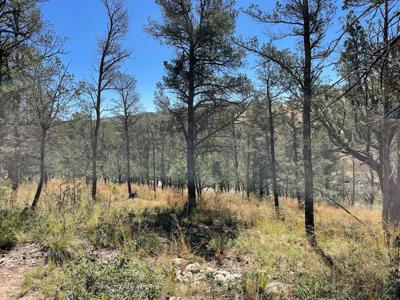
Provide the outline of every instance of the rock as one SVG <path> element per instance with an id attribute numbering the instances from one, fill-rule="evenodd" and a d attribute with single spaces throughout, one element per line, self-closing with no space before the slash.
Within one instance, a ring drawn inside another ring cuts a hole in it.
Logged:
<path id="1" fill-rule="evenodd" d="M 219 270 L 215 272 L 214 276 L 214 280 L 218 282 L 223 284 L 229 282 L 229 281 L 233 281 L 242 277 L 241 276 L 240 274 L 231 273 L 227 271 L 223 270 Z"/>
<path id="2" fill-rule="evenodd" d="M 185 270 L 187 271 L 185 272 L 195 273 L 199 273 L 201 271 L 201 267 L 199 263 L 195 263 L 187 265 Z"/>
<path id="3" fill-rule="evenodd" d="M 221 283 L 225 283 L 227 281 L 226 277 L 222 274 L 217 274 L 214 276 L 214 280 Z"/>
<path id="4" fill-rule="evenodd" d="M 194 279 L 196 279 L 192 273 L 184 273 L 182 277 L 181 275 L 180 281 L 185 282 L 197 281 Z"/>
<path id="5" fill-rule="evenodd" d="M 174 265 L 181 266 L 187 263 L 187 261 L 185 259 L 181 258 L 175 258 L 174 257 L 173 262 L 176 264 Z"/>
<path id="6" fill-rule="evenodd" d="M 278 282 L 270 282 L 266 287 L 266 292 L 270 298 L 270 299 L 275 300 L 281 300 L 290 299 L 291 297 L 291 293 L 290 288 L 288 285 Z"/>
<path id="7" fill-rule="evenodd" d="M 239 279 L 242 277 L 241 274 L 237 274 L 233 273 L 234 274 L 230 274 L 230 280 L 234 280 Z"/>
<path id="8" fill-rule="evenodd" d="M 99 250 L 96 250 L 91 253 L 91 256 L 96 260 L 98 260 L 104 263 L 109 263 L 117 261 L 117 260 L 119 256 L 120 255 L 118 251 L 111 249 L 103 249 Z"/>
<path id="9" fill-rule="evenodd" d="M 226 277 L 227 276 L 228 276 L 231 274 L 227 271 L 223 270 L 219 270 L 218 269 L 217 274 L 220 274 Z"/>
<path id="10" fill-rule="evenodd" d="M 205 273 L 210 275 L 214 275 L 216 271 L 215 269 L 208 267 L 205 271 Z"/>
<path id="11" fill-rule="evenodd" d="M 205 280 L 211 280 L 216 282 L 222 285 L 227 285 L 231 282 L 241 278 L 241 274 L 231 273 L 225 270 L 219 270 L 214 268 L 208 267 L 206 269 L 202 269 L 200 263 L 189 263 L 183 271 L 180 266 L 176 266 L 176 279 L 181 282 L 192 282 L 195 284 Z M 173 261 L 178 265 L 183 265 L 185 261 L 177 258 Z"/>

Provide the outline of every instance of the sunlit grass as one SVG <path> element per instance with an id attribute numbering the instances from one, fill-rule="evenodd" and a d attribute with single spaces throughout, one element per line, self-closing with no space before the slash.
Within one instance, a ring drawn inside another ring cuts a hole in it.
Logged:
<path id="1" fill-rule="evenodd" d="M 184 207 L 186 196 L 179 190 L 157 188 L 155 193 L 149 186 L 133 185 L 133 190 L 138 193 L 138 199 L 128 199 L 126 185 L 98 182 L 99 194 L 98 201 L 94 202 L 90 199 L 90 185 L 80 181 L 66 183 L 61 180 L 52 180 L 46 185 L 37 213 L 29 213 L 21 220 L 19 211 L 29 204 L 35 188 L 34 184 L 23 184 L 13 198 L 8 211 L 15 211 L 7 216 L 8 223 L 15 227 L 9 234 L 16 236 L 18 241 L 33 241 L 41 244 L 48 250 L 50 261 L 63 267 L 48 267 L 46 272 L 39 271 L 29 276 L 28 285 L 35 285 L 38 280 L 43 280 L 43 288 L 48 294 L 59 286 L 45 274 L 54 272 L 59 279 L 67 263 L 87 256 L 92 251 L 98 249 L 114 249 L 132 262 L 139 261 L 150 266 L 156 261 L 162 263 L 157 276 L 164 279 L 160 288 L 165 294 L 189 297 L 194 294 L 206 295 L 209 287 L 202 285 L 183 285 L 176 282 L 174 272 L 169 269 L 175 256 L 184 257 L 190 261 L 197 261 L 204 265 L 218 265 L 226 258 L 249 262 L 241 271 L 243 275 L 235 293 L 254 300 L 264 293 L 268 295 L 267 285 L 272 282 L 280 282 L 289 285 L 293 297 L 312 299 L 385 298 L 393 285 L 393 265 L 383 241 L 380 206 L 366 207 L 359 205 L 347 207 L 363 224 L 341 209 L 320 201 L 315 203 L 316 235 L 321 248 L 334 259 L 335 268 L 328 267 L 307 242 L 304 231 L 304 214 L 298 208 L 296 200 L 281 198 L 281 215 L 277 216 L 271 199 L 247 198 L 238 194 L 224 194 L 211 191 L 205 192 L 199 202 L 199 209 L 193 218 L 174 221 L 167 214 L 178 214 Z M 191 247 L 186 224 L 203 224 L 207 227 L 220 224 L 224 230 L 237 230 L 237 234 L 232 235 L 227 240 L 217 233 L 212 235 L 204 248 Z M 206 256 L 199 255 L 200 248 L 208 251 Z M 240 226 L 235 229 L 228 226 Z"/>

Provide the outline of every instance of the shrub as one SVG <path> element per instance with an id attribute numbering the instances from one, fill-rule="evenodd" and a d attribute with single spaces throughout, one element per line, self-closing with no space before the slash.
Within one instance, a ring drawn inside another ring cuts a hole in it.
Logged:
<path id="1" fill-rule="evenodd" d="M 6 180 L 0 176 L 0 204 L 4 206 L 5 207 L 7 202 L 11 199 L 12 193 L 12 187 L 10 183 Z"/>
<path id="2" fill-rule="evenodd" d="M 173 207 L 173 208 L 158 210 L 155 215 L 145 211 L 145 219 L 143 215 L 142 217 L 145 221 L 141 224 L 146 228 L 175 241 L 179 241 L 180 247 L 188 245 L 194 253 L 208 259 L 214 258 L 218 259 L 223 257 L 225 253 L 225 249 L 231 240 L 235 239 L 238 235 L 240 229 L 247 226 L 233 213 L 228 210 L 205 209 L 201 208 L 197 209 L 192 215 L 187 216 L 183 210 Z"/>
<path id="3" fill-rule="evenodd" d="M 85 259 L 76 260 L 69 263 L 65 266 L 66 274 L 69 279 L 63 283 L 58 287 L 66 293 L 68 299 L 159 299 L 160 289 L 158 281 L 154 271 L 140 263 L 129 264 L 127 258 L 123 257 L 117 261 L 112 263 L 95 262 Z"/>
<path id="4" fill-rule="evenodd" d="M 17 241 L 16 232 L 17 227 L 16 224 L 16 219 L 13 212 L 7 211 L 0 211 L 0 251 L 3 250 L 10 250 L 15 245 Z"/>
<path id="5" fill-rule="evenodd" d="M 256 299 L 263 295 L 266 295 L 267 291 L 266 288 L 269 281 L 269 280 L 266 273 L 261 271 L 257 270 L 252 272 L 248 272 L 242 275 L 241 281 L 240 283 L 240 287 L 244 296 L 249 299 Z"/>
<path id="6" fill-rule="evenodd" d="M 54 263 L 59 264 L 63 263 L 77 256 L 80 251 L 82 247 L 82 242 L 72 235 L 70 234 L 57 233 L 44 237 L 41 242 L 47 252 L 48 256 Z"/>
<path id="7" fill-rule="evenodd" d="M 1 228 L 0 231 L 0 251 L 3 250 L 7 251 L 13 248 L 15 245 L 17 241 L 17 239 L 12 229 L 8 227 L 6 228 Z"/>
<path id="8" fill-rule="evenodd" d="M 90 239 L 92 243 L 96 248 L 119 247 L 123 245 L 128 241 L 132 239 L 131 236 L 131 231 L 129 225 L 132 220 L 132 215 L 130 212 L 120 211 L 114 211 L 110 213 L 103 213 L 97 221 L 97 223 L 93 229 Z"/>

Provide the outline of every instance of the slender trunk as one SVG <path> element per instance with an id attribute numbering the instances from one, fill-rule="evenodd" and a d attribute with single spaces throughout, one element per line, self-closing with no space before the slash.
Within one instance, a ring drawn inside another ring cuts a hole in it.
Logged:
<path id="1" fill-rule="evenodd" d="M 252 162 L 251 166 L 252 164 L 251 185 L 251 192 L 255 194 L 256 194 L 257 190 L 256 189 L 257 169 L 256 166 L 258 163 L 256 153 L 252 153 L 251 158 Z M 255 141 L 252 142 L 255 143 Z"/>
<path id="2" fill-rule="evenodd" d="M 5 63 L 4 65 L 5 57 L 4 59 L 5 55 L 1 50 L 0 53 L 0 87 L 3 83 L 5 75 L 4 73 Z"/>
<path id="3" fill-rule="evenodd" d="M 372 205 L 374 204 L 375 200 L 375 196 L 374 192 L 375 188 L 375 175 L 374 171 L 371 167 L 369 168 L 370 172 L 370 179 L 371 191 L 369 195 L 369 204 Z M 399 186 L 400 186 L 399 182 L 398 185 Z"/>
<path id="4" fill-rule="evenodd" d="M 247 151 L 246 168 L 246 194 L 248 200 L 250 196 L 250 163 L 251 159 L 250 146 L 250 134 L 248 134 L 247 141 Z"/>
<path id="5" fill-rule="evenodd" d="M 196 180 L 196 184 L 197 198 L 200 202 L 202 198 L 202 193 L 203 187 L 202 182 L 200 178 L 198 178 L 198 174 L 196 174 L 197 179 Z"/>
<path id="6" fill-rule="evenodd" d="M 304 170 L 305 182 L 304 187 L 305 209 L 305 228 L 307 237 L 312 245 L 316 245 L 314 222 L 314 212 L 313 189 L 313 177 L 312 158 L 311 135 L 311 113 L 312 91 L 312 56 L 310 26 L 309 4 L 308 0 L 304 0 L 303 3 L 304 31 L 304 67 L 303 108 L 303 148 Z"/>
<path id="7" fill-rule="evenodd" d="M 131 171 L 130 156 L 130 150 L 129 133 L 127 129 L 126 130 L 126 135 L 125 133 L 126 139 L 126 157 L 127 161 L 126 170 L 127 181 L 128 193 L 128 197 L 131 197 L 132 193 L 131 180 L 131 176 L 130 169 Z"/>
<path id="8" fill-rule="evenodd" d="M 91 196 L 93 201 L 96 201 L 97 193 L 97 168 L 98 144 L 98 140 L 100 125 L 100 109 L 99 104 L 97 109 L 96 107 L 96 114 L 95 127 L 93 132 L 92 143 L 92 181 Z"/>
<path id="9" fill-rule="evenodd" d="M 341 171 L 341 196 L 342 202 L 345 202 L 346 198 L 346 190 L 345 185 L 346 187 L 345 173 L 344 166 L 342 166 Z"/>
<path id="10" fill-rule="evenodd" d="M 156 178 L 156 167 L 155 150 L 155 141 L 154 134 L 152 131 L 152 154 L 153 172 L 153 191 L 156 192 L 157 179 Z"/>
<path id="11" fill-rule="evenodd" d="M 396 156 L 397 154 L 397 159 L 396 182 L 397 185 L 400 186 L 400 133 L 397 134 L 397 139 L 396 143 L 397 151 Z"/>
<path id="12" fill-rule="evenodd" d="M 302 201 L 299 186 L 299 179 L 300 181 L 299 174 L 299 168 L 298 161 L 299 163 L 298 145 L 298 141 L 296 124 L 295 115 L 293 111 L 291 114 L 291 122 L 293 141 L 293 158 L 295 166 L 295 178 L 296 182 L 295 185 L 295 192 L 298 203 L 298 207 L 299 209 L 303 209 L 304 205 Z"/>
<path id="13" fill-rule="evenodd" d="M 120 186 L 123 182 L 123 178 L 122 169 L 120 162 L 120 159 L 118 151 L 116 153 L 116 157 L 118 172 L 118 183 Z M 103 175 L 103 180 L 106 185 L 107 182 L 107 177 Z"/>
<path id="14" fill-rule="evenodd" d="M 279 197 L 278 193 L 277 174 L 276 167 L 275 146 L 275 134 L 274 123 L 272 107 L 272 99 L 270 95 L 269 88 L 268 86 L 267 88 L 268 107 L 269 117 L 269 126 L 270 146 L 271 162 L 272 180 L 272 184 L 274 200 L 275 209 L 278 213 L 279 211 Z"/>
<path id="15" fill-rule="evenodd" d="M 355 159 L 353 155 L 352 157 L 352 192 L 351 201 L 351 205 L 354 205 L 355 203 Z"/>
<path id="16" fill-rule="evenodd" d="M 146 153 L 145 155 L 146 173 L 146 184 L 149 185 L 151 184 L 150 179 L 150 146 L 149 127 L 147 130 Z"/>
<path id="17" fill-rule="evenodd" d="M 43 186 L 45 177 L 45 150 L 46 138 L 47 130 L 42 130 L 42 135 L 40 143 L 40 177 L 36 192 L 30 209 L 34 210 L 36 209 L 39 201 Z"/>
<path id="18" fill-rule="evenodd" d="M 195 61 L 194 53 L 193 49 L 190 53 L 189 65 L 189 88 L 187 118 L 188 116 L 187 125 L 187 134 L 186 138 L 187 148 L 187 174 L 188 196 L 188 201 L 186 207 L 187 213 L 191 214 L 197 205 L 196 196 L 196 162 L 195 157 L 196 153 L 195 144 L 195 114 L 194 101 L 195 85 L 194 87 L 195 73 L 194 67 Z"/>
<path id="19" fill-rule="evenodd" d="M 194 116 L 193 105 L 189 105 L 188 122 L 187 150 L 187 173 L 188 195 L 188 201 L 187 210 L 190 214 L 196 207 L 196 188 L 195 177 L 196 179 L 195 170 L 195 156 L 194 133 Z"/>
<path id="20" fill-rule="evenodd" d="M 258 171 L 258 177 L 259 193 L 259 197 L 262 198 L 263 198 L 265 194 L 264 185 L 264 166 L 263 164 L 259 164 Z"/>
<path id="21" fill-rule="evenodd" d="M 240 192 L 240 187 L 239 170 L 238 153 L 237 136 L 235 124 L 235 121 L 232 121 L 232 129 L 233 143 L 234 159 L 234 163 L 235 181 L 235 192 Z"/>
<path id="22" fill-rule="evenodd" d="M 165 144 L 165 140 L 164 136 L 162 136 L 161 141 L 161 187 L 163 191 L 165 187 L 165 171 L 164 158 Z"/>
<path id="23" fill-rule="evenodd" d="M 15 161 L 17 161 L 17 167 L 13 166 L 13 171 L 11 172 L 13 176 L 10 177 L 12 181 L 12 187 L 15 192 L 18 188 L 20 183 L 21 177 L 21 167 L 22 161 L 21 163 L 22 153 L 21 146 L 22 142 L 21 138 L 20 129 L 18 125 L 14 123 L 14 130 L 16 142 L 16 146 Z M 20 111 L 19 105 L 17 103 L 17 110 Z M 19 120 L 19 114 L 18 116 L 18 122 Z"/>

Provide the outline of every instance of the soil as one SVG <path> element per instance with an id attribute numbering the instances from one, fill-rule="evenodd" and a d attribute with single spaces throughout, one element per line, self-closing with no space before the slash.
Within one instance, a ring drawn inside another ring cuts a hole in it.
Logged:
<path id="1" fill-rule="evenodd" d="M 26 273 L 39 265 L 44 263 L 45 258 L 43 250 L 39 245 L 32 243 L 22 243 L 24 244 L 19 244 L 9 251 L 0 255 L 0 300 L 19 299 L 23 299 L 27 300 L 34 299 L 44 299 L 37 291 L 30 290 L 22 294 L 22 290 L 24 281 L 24 276 Z"/>

